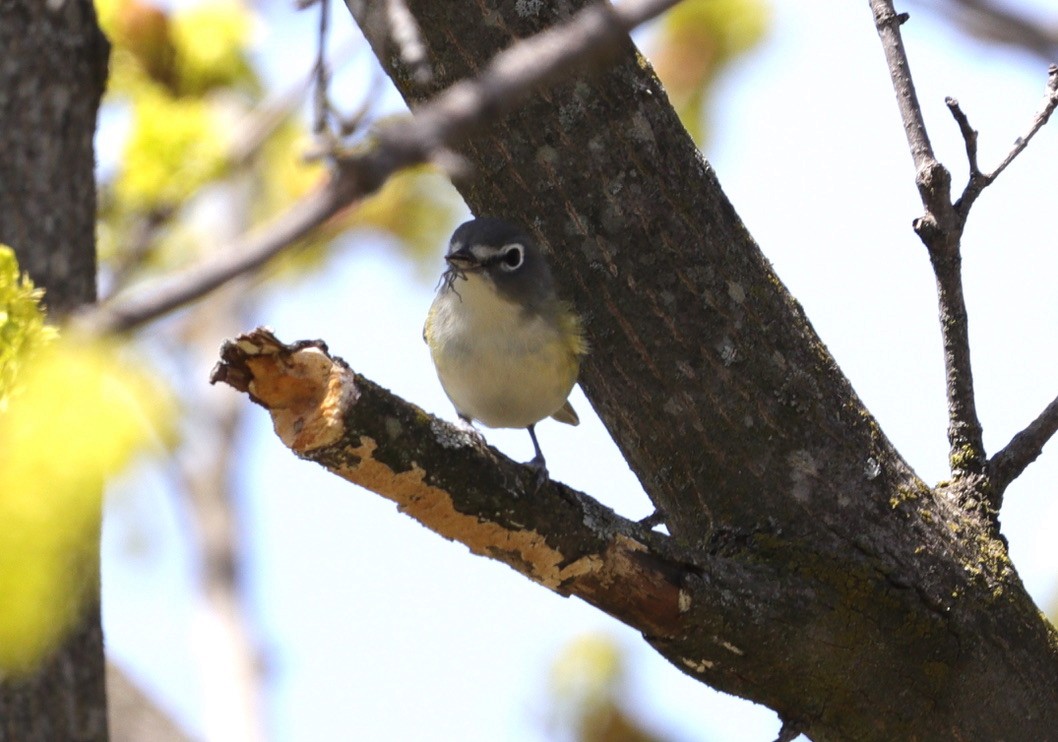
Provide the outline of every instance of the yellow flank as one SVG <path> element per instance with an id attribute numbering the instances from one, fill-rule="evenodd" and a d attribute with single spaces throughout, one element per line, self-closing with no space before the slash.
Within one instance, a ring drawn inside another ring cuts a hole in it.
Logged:
<path id="1" fill-rule="evenodd" d="M 469 273 L 466 280 L 456 280 L 452 290 L 440 292 L 431 307 L 425 334 L 442 386 L 460 414 L 490 427 L 514 428 L 527 427 L 549 416 L 571 425 L 579 421 L 566 400 L 578 376 L 580 360 L 587 348 L 576 316 L 562 308 L 559 326 L 555 327 L 540 316 L 526 313 L 517 305 L 502 298 L 488 281 L 478 274 Z"/>

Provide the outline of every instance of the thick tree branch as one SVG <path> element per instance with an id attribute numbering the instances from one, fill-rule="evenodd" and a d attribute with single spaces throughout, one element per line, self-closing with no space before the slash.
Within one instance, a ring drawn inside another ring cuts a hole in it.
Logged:
<path id="1" fill-rule="evenodd" d="M 652 500 L 664 510 L 671 538 L 695 553 L 700 568 L 718 555 L 760 572 L 761 586 L 783 584 L 776 621 L 762 620 L 754 584 L 716 608 L 729 618 L 724 639 L 746 653 L 735 665 L 683 652 L 701 680 L 776 708 L 815 741 L 1033 737 L 1049 702 L 1027 698 L 1056 680 L 1058 667 L 1048 629 L 1015 577 L 991 522 L 917 480 L 862 405 L 748 234 L 666 100 L 663 89 L 630 44 L 611 67 L 571 78 L 530 96 L 506 117 L 482 127 L 459 149 L 476 176 L 457 184 L 475 212 L 497 214 L 524 224 L 549 252 L 560 289 L 582 311 L 593 351 L 582 366 L 581 385 Z M 497 50 L 567 19 L 564 5 L 405 0 L 420 27 L 440 87 L 477 72 Z M 424 95 L 384 39 L 384 0 L 363 0 L 365 32 L 393 80 L 414 107 Z M 1018 625 L 1034 648 L 1016 657 L 990 637 L 997 628 Z M 978 478 L 965 477 L 961 491 L 971 495 Z M 695 630 L 707 642 L 709 626 Z"/>
<path id="2" fill-rule="evenodd" d="M 319 463 L 333 473 L 395 502 L 400 510 L 442 536 L 465 544 L 472 552 L 495 559 L 562 596 L 578 596 L 664 646 L 663 654 L 684 671 L 692 674 L 720 662 L 731 665 L 745 660 L 724 615 L 736 590 L 743 600 L 757 602 L 777 587 L 773 577 L 722 558 L 693 555 L 668 538 L 620 516 L 588 496 L 551 480 L 537 490 L 535 470 L 506 458 L 463 429 L 428 415 L 354 372 L 319 340 L 285 345 L 263 327 L 226 343 L 210 379 L 248 393 L 252 400 L 270 412 L 277 435 L 298 456 Z M 716 632 L 705 648 L 694 636 L 704 626 Z M 745 592 L 749 584 L 761 595 Z"/>
<path id="3" fill-rule="evenodd" d="M 1058 431 L 1058 398 L 1055 398 L 1037 418 L 991 458 L 989 462 L 989 470 L 994 486 L 997 490 L 997 497 L 1001 497 L 1004 490 L 1015 479 L 1039 456 L 1044 446 Z"/>
<path id="4" fill-rule="evenodd" d="M 823 682 L 839 716 L 858 695 L 859 680 L 818 672 L 838 637 L 867 630 L 873 641 L 842 647 L 871 658 L 874 642 L 884 642 L 898 656 L 907 651 L 945 663 L 964 652 L 959 641 L 942 622 L 909 619 L 921 596 L 907 589 L 900 577 L 852 567 L 831 580 L 793 568 L 776 572 L 766 560 L 740 559 L 739 548 L 691 549 L 620 516 L 588 496 L 551 481 L 538 490 L 533 469 L 507 459 L 464 430 L 429 415 L 355 373 L 319 340 L 285 344 L 264 328 L 226 342 L 210 379 L 244 392 L 270 413 L 278 437 L 297 455 L 395 502 L 399 510 L 442 536 L 465 544 L 473 553 L 494 559 L 562 596 L 576 596 L 639 631 L 664 656 L 686 674 L 707 680 L 720 673 L 749 678 L 761 672 L 785 676 L 787 663 L 802 670 L 793 684 Z M 814 734 L 803 710 L 778 695 L 768 699 L 784 719 L 787 739 L 800 729 L 820 740 L 847 738 Z M 828 622 L 805 625 L 803 612 L 820 603 L 830 606 Z M 871 678 L 877 672 L 899 683 L 903 666 L 870 662 Z M 903 715 L 914 719 L 934 706 L 928 697 L 923 706 L 902 697 Z M 888 631 L 889 621 L 916 621 L 912 638 Z M 851 614 L 840 608 L 849 597 L 849 584 L 865 594 Z M 873 613 L 878 595 L 892 617 L 879 624 Z M 786 557 L 795 563 L 805 556 L 786 551 Z M 732 690 L 750 690 L 750 682 Z M 942 615 L 952 608 L 937 606 Z"/>

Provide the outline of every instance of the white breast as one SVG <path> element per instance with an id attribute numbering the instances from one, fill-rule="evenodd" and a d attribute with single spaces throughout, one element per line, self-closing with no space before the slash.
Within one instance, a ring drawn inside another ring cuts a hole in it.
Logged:
<path id="1" fill-rule="evenodd" d="M 453 290 L 441 291 L 431 307 L 428 340 L 442 386 L 459 413 L 490 427 L 524 428 L 547 417 L 563 406 L 576 379 L 578 363 L 568 344 L 564 342 L 557 328 L 549 326 L 540 316 L 528 316 L 516 305 L 501 298 L 483 276 L 469 274 L 466 280 L 456 280 Z"/>

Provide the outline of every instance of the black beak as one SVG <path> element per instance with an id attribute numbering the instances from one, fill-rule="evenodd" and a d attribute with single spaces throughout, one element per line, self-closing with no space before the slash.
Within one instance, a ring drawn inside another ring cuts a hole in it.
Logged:
<path id="1" fill-rule="evenodd" d="M 444 258 L 452 268 L 461 271 L 470 270 L 477 267 L 477 261 L 475 257 L 468 247 L 461 247 L 461 248 L 447 254 Z"/>

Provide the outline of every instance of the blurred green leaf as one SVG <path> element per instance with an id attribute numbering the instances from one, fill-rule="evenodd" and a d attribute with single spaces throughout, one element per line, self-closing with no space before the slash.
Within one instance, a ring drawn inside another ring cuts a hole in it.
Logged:
<path id="1" fill-rule="evenodd" d="M 673 8 L 665 17 L 654 43 L 654 52 L 651 56 L 656 71 L 665 86 L 670 99 L 688 131 L 700 147 L 708 139 L 706 108 L 713 84 L 721 72 L 736 59 L 760 43 L 764 37 L 770 21 L 770 12 L 765 0 L 686 0 Z"/>

